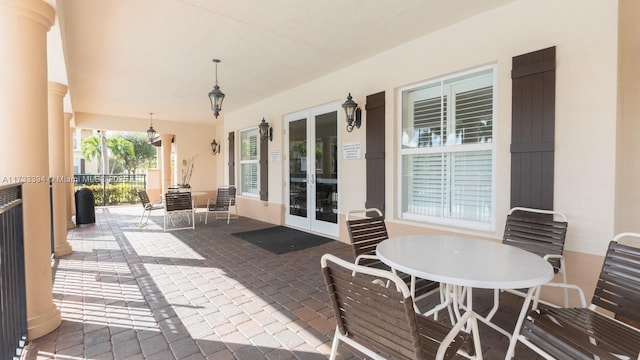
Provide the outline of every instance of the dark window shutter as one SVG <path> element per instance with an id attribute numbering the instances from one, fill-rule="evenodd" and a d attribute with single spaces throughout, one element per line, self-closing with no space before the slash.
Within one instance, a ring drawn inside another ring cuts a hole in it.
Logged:
<path id="1" fill-rule="evenodd" d="M 553 210 L 555 107 L 555 46 L 530 53 L 514 57 L 512 63 L 512 132 L 511 155 L 511 207 L 520 206 Z"/>
<path id="2" fill-rule="evenodd" d="M 365 154 L 366 164 L 366 197 L 365 208 L 378 208 L 385 214 L 385 92 L 380 92 L 366 97 L 366 150 Z"/>
<path id="3" fill-rule="evenodd" d="M 234 132 L 230 132 L 228 138 L 229 147 L 228 152 L 229 158 L 228 167 L 229 177 L 229 181 L 228 185 L 235 185 L 235 134 Z"/>
<path id="4" fill-rule="evenodd" d="M 264 201 L 268 201 L 268 141 L 259 139 L 260 145 L 260 158 L 259 162 L 260 180 L 260 200 Z"/>

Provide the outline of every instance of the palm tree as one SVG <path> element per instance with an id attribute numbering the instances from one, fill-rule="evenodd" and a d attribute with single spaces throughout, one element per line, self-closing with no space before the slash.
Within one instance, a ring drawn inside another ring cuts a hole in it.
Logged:
<path id="1" fill-rule="evenodd" d="M 103 179 L 106 179 L 106 177 L 108 169 L 108 153 L 107 140 L 106 131 L 102 130 L 97 130 L 100 134 L 101 138 L 102 159 L 103 167 L 102 166 L 103 174 Z M 104 185 L 106 185 L 107 181 L 104 181 Z"/>
<path id="2" fill-rule="evenodd" d="M 85 139 L 82 142 L 81 148 L 83 157 L 88 160 L 100 159 L 99 167 L 98 169 L 101 173 L 103 163 L 102 158 L 102 146 L 101 139 L 96 136 L 92 136 Z"/>

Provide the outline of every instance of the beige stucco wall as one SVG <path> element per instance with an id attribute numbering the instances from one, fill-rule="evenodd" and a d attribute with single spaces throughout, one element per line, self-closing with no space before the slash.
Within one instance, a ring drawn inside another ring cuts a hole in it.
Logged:
<path id="1" fill-rule="evenodd" d="M 624 226 L 614 227 L 616 214 L 631 206 L 639 206 L 633 196 L 634 204 L 616 204 L 616 154 L 621 152 L 616 147 L 616 120 L 618 116 L 618 3 L 614 1 L 581 2 L 548 0 L 522 0 L 511 3 L 382 53 L 359 63 L 233 112 L 225 113 L 225 133 L 257 125 L 263 116 L 274 128 L 274 139 L 268 147 L 284 152 L 283 117 L 288 113 L 336 101 L 343 102 L 348 91 L 363 108 L 366 95 L 386 91 L 386 190 L 387 216 L 390 227 L 399 232 L 430 231 L 455 231 L 500 240 L 509 205 L 511 116 L 511 83 L 510 74 L 512 57 L 551 46 L 557 46 L 556 94 L 555 209 L 566 213 L 570 223 L 566 247 L 569 255 L 569 280 L 584 286 L 589 296 L 600 261 L 612 236 Z M 397 154 L 398 88 L 484 65 L 495 65 L 497 98 L 495 149 L 495 223 L 492 231 L 486 232 L 407 222 L 397 219 L 398 160 Z M 360 160 L 339 160 L 341 222 L 347 210 L 364 207 L 365 157 Z M 284 203 L 284 160 L 279 164 L 269 164 L 269 203 Z M 341 124 L 339 147 L 346 142 L 356 141 L 365 146 L 365 128 L 348 133 Z M 259 218 L 277 218 L 266 212 L 283 211 L 281 207 L 262 207 Z M 342 223 L 340 239 L 347 242 L 348 236 Z M 639 192 L 627 183 L 625 194 Z M 344 115 L 340 112 L 339 123 L 344 125 Z"/>
<path id="2" fill-rule="evenodd" d="M 497 93 L 496 134 L 496 218 L 493 232 L 483 233 L 462 229 L 458 230 L 499 239 L 509 206 L 511 87 L 510 73 L 512 57 L 551 46 L 557 46 L 556 149 L 555 208 L 567 214 L 571 223 L 567 249 L 601 255 L 613 235 L 615 150 L 615 120 L 617 112 L 617 3 L 604 1 L 577 4 L 571 1 L 542 1 L 524 0 L 514 2 L 385 52 L 357 64 L 231 113 L 225 114 L 225 132 L 256 126 L 263 116 L 273 125 L 275 136 L 269 147 L 283 151 L 283 116 L 288 113 L 334 101 L 343 102 L 349 91 L 362 107 L 367 94 L 386 90 L 387 146 L 387 201 L 390 221 L 396 216 L 397 183 L 397 88 L 488 64 L 496 65 Z M 340 185 L 349 191 L 340 191 L 340 213 L 364 205 L 364 191 L 350 191 L 361 188 L 364 181 L 365 159 L 340 162 Z M 284 162 L 269 165 L 269 186 L 270 202 L 282 203 Z M 348 133 L 341 125 L 339 144 L 357 140 L 365 146 L 365 128 Z M 340 124 L 345 121 L 340 112 Z"/>
<path id="3" fill-rule="evenodd" d="M 215 124 L 215 134 L 211 140 L 215 138 L 216 142 L 220 145 L 220 151 L 217 155 L 213 156 L 214 168 L 218 170 L 215 173 L 215 180 L 216 184 L 221 185 L 229 185 L 227 181 L 228 177 L 225 177 L 225 173 L 224 169 L 228 168 L 228 151 L 229 147 L 228 134 L 224 130 L 224 125 L 222 121 L 220 121 Z"/>
<path id="4" fill-rule="evenodd" d="M 640 232 L 640 196 L 638 196 L 638 184 L 640 184 L 640 143 L 638 135 L 640 131 L 640 67 L 640 28 L 637 17 L 640 12 L 640 2 L 632 0 L 622 0 L 620 4 L 619 14 L 620 18 L 619 28 L 620 32 L 619 43 L 619 69 L 618 78 L 619 104 L 617 140 L 616 183 L 615 233 L 630 231 Z"/>

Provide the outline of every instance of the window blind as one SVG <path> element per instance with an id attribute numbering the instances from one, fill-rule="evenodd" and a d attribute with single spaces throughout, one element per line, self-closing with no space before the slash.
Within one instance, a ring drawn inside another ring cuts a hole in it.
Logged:
<path id="1" fill-rule="evenodd" d="M 484 143 L 492 141 L 493 96 L 493 87 L 490 86 L 460 93 L 456 94 L 456 110 L 455 129 L 454 131 L 461 141 L 455 143 L 461 143 L 465 144 L 472 143 Z"/>
<path id="2" fill-rule="evenodd" d="M 440 218 L 490 224 L 492 217 L 493 181 L 493 138 L 494 92 L 492 71 L 482 71 L 475 74 L 469 74 L 456 78 L 447 79 L 403 92 L 403 146 L 401 150 L 403 169 L 402 180 L 402 217 L 422 219 Z"/>
<path id="3" fill-rule="evenodd" d="M 242 194 L 249 195 L 259 195 L 260 189 L 259 151 L 259 141 L 257 128 L 242 131 L 240 135 L 241 139 L 241 156 L 240 160 L 241 190 Z"/>
<path id="4" fill-rule="evenodd" d="M 414 119 L 414 128 L 417 133 L 418 143 L 418 147 L 425 147 L 440 146 L 443 134 L 442 133 L 442 129 L 443 115 L 446 119 L 446 111 L 443 113 L 442 108 L 446 109 L 446 100 L 446 96 L 441 97 L 419 100 L 414 103 L 414 111 L 413 115 Z"/>
<path id="5" fill-rule="evenodd" d="M 241 168 L 242 190 L 244 193 L 257 194 L 259 193 L 259 169 L 257 163 L 242 163 Z"/>

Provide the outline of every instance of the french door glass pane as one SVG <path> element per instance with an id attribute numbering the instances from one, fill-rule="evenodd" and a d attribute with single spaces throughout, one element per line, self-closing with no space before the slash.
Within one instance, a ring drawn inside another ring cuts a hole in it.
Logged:
<path id="1" fill-rule="evenodd" d="M 289 214 L 307 218 L 307 125 L 306 118 L 289 122 L 289 169 L 290 199 Z"/>
<path id="2" fill-rule="evenodd" d="M 337 199 L 338 193 L 337 170 L 337 111 L 315 116 L 315 153 L 316 201 L 315 219 L 321 221 L 337 223 Z"/>

